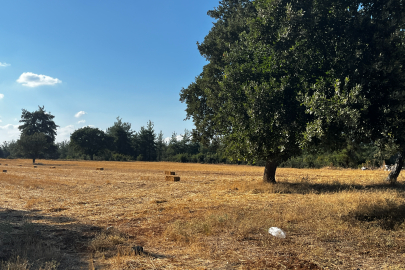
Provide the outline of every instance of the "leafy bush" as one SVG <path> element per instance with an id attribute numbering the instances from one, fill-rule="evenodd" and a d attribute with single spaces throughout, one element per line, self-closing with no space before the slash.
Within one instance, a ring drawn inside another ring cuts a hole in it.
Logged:
<path id="1" fill-rule="evenodd" d="M 131 156 L 118 153 L 113 153 L 111 159 L 111 160 L 116 161 L 129 161 L 134 159 Z"/>

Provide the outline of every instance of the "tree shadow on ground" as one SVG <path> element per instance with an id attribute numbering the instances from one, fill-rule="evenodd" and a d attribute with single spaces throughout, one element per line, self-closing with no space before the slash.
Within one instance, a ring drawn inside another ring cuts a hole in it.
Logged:
<path id="1" fill-rule="evenodd" d="M 389 199 L 385 199 L 385 201 L 374 202 L 370 204 L 361 204 L 347 215 L 343 217 L 344 220 L 353 223 L 357 223 L 364 224 L 369 227 L 380 227 L 386 230 L 397 230 L 405 221 L 405 204 Z M 343 184 L 338 182 L 330 183 L 311 183 L 305 179 L 299 183 L 280 182 L 272 185 L 272 190 L 274 193 L 287 194 L 317 194 L 336 193 L 346 191 L 395 191 L 405 193 L 405 183 L 397 183 L 394 185 L 384 183 L 368 185 L 350 184 Z"/>
<path id="2" fill-rule="evenodd" d="M 0 269 L 87 269 L 89 259 L 87 253 L 88 243 L 101 228 L 92 225 L 80 224 L 77 220 L 62 216 L 49 216 L 41 214 L 41 212 L 37 210 L 24 211 L 0 208 Z"/>
<path id="3" fill-rule="evenodd" d="M 386 202 L 375 202 L 371 204 L 360 204 L 356 209 L 352 211 L 347 215 L 342 217 L 344 220 L 353 224 L 359 223 L 365 225 L 368 227 L 380 227 L 385 230 L 397 230 L 405 221 L 405 204 L 386 199 Z"/>
<path id="4" fill-rule="evenodd" d="M 403 192 L 405 192 L 405 183 L 398 183 L 394 185 L 387 184 L 385 183 L 368 185 L 352 184 L 346 184 L 338 182 L 328 183 L 311 183 L 305 180 L 298 183 L 283 182 L 279 182 L 275 184 L 272 184 L 272 190 L 274 193 L 287 194 L 312 194 L 335 193 L 345 191 L 362 191 L 393 190 Z"/>

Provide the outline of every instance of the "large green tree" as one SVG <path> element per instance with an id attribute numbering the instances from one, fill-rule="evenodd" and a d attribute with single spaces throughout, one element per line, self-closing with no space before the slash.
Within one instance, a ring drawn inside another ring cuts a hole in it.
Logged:
<path id="1" fill-rule="evenodd" d="M 149 121 L 148 122 L 146 128 L 142 126 L 140 130 L 134 138 L 134 143 L 136 147 L 138 154 L 139 160 L 150 161 L 156 161 L 157 157 L 156 140 L 156 134 L 154 130 L 154 126 L 153 122 Z"/>
<path id="2" fill-rule="evenodd" d="M 105 133 L 113 138 L 113 148 L 112 150 L 123 155 L 134 156 L 134 150 L 132 146 L 132 137 L 134 133 L 131 129 L 131 124 L 127 122 L 122 122 L 122 118 L 118 117 L 116 123 L 115 121 L 113 126 L 109 127 Z"/>
<path id="3" fill-rule="evenodd" d="M 41 155 L 45 154 L 48 144 L 46 136 L 42 133 L 35 133 L 31 135 L 23 134 L 22 134 L 17 142 L 20 149 L 22 155 L 29 158 L 32 158 L 33 162 L 33 164 L 35 164 L 35 160 Z"/>
<path id="4" fill-rule="evenodd" d="M 330 138 L 345 137 L 352 142 L 371 141 L 377 144 L 382 148 L 394 147 L 398 153 L 398 157 L 395 167 L 386 180 L 391 183 L 395 183 L 404 163 L 405 151 L 405 43 L 404 35 L 405 23 L 405 2 L 401 0 L 380 1 L 373 0 L 369 1 L 335 1 L 338 5 L 333 8 L 324 7 L 324 11 L 332 11 L 333 16 L 319 15 L 328 27 L 322 34 L 331 38 L 325 38 L 324 47 L 326 51 L 320 55 L 325 63 L 325 75 L 319 78 L 318 82 L 311 86 L 307 84 L 307 90 L 301 99 L 307 108 L 307 112 L 313 115 L 313 120 L 308 124 L 307 141 L 329 142 Z M 309 44 L 316 43 L 312 39 Z"/>
<path id="5" fill-rule="evenodd" d="M 166 152 L 167 148 L 167 145 L 164 139 L 163 133 L 161 130 L 157 136 L 156 141 L 156 160 L 158 161 L 162 161 L 165 157 Z"/>
<path id="6" fill-rule="evenodd" d="M 109 136 L 103 131 L 97 128 L 89 127 L 83 127 L 73 132 L 70 137 L 70 143 L 71 147 L 77 151 L 83 153 L 81 154 L 89 155 L 91 160 L 93 160 L 95 155 L 103 153 L 105 150 L 110 149 L 113 141 L 113 138 Z"/>
<path id="7" fill-rule="evenodd" d="M 403 79 L 403 19 L 403 1 L 356 1 L 336 0 L 314 1 L 257 0 L 253 1 L 223 0 L 217 9 L 208 13 L 217 20 L 199 48 L 200 52 L 209 62 L 193 83 L 181 91 L 181 100 L 187 104 L 187 117 L 192 118 L 196 126 L 193 136 L 201 140 L 208 140 L 217 134 L 221 137 L 228 152 L 238 158 L 253 161 L 259 159 L 266 160 L 264 182 L 275 182 L 275 172 L 278 164 L 292 156 L 299 154 L 303 147 L 337 148 L 355 140 L 393 141 L 399 145 L 403 134 Z"/>
<path id="8" fill-rule="evenodd" d="M 56 130 L 58 126 L 54 123 L 54 116 L 49 112 L 48 114 L 45 110 L 43 105 L 42 107 L 39 106 L 37 111 L 30 112 L 22 108 L 22 113 L 20 123 L 22 123 L 19 127 L 21 134 L 18 144 L 20 148 L 23 155 L 33 159 L 33 163 L 35 163 L 35 159 L 39 157 L 42 154 L 53 154 L 57 148 L 55 144 Z"/>
<path id="9" fill-rule="evenodd" d="M 292 156 L 300 153 L 299 142 L 307 122 L 305 110 L 297 99 L 299 79 L 295 74 L 293 64 L 282 63 L 289 58 L 288 55 L 279 53 L 288 50 L 289 42 L 282 39 L 283 23 L 282 16 L 286 9 L 273 8 L 274 24 L 271 29 L 267 29 L 271 34 L 261 40 L 260 33 L 256 25 L 256 20 L 262 16 L 252 1 L 237 1 L 221 1 L 218 8 L 208 13 L 217 20 L 210 32 L 199 47 L 200 52 L 209 61 L 196 81 L 187 88 L 181 90 L 181 100 L 187 104 L 187 117 L 192 117 L 196 126 L 193 137 L 202 141 L 212 139 L 215 135 L 219 135 L 228 153 L 238 159 L 253 161 L 262 160 L 266 161 L 263 180 L 267 182 L 275 182 L 275 173 L 278 164 Z"/>

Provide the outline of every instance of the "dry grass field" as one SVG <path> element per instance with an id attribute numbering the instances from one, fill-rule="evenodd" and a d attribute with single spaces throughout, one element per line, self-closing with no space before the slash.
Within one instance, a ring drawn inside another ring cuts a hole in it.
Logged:
<path id="1" fill-rule="evenodd" d="M 405 178 L 400 174 L 398 185 L 393 187 L 381 183 L 388 172 L 373 171 L 326 169 L 277 169 L 278 183 L 274 185 L 262 183 L 263 168 L 246 166 L 187 164 L 158 162 L 111 162 L 38 160 L 37 168 L 33 167 L 31 160 L 0 160 L 0 269 L 232 269 L 405 269 Z M 288 236 L 284 239 L 276 238 L 267 232 L 273 226 L 283 229 Z M 178 182 L 165 181 L 165 170 L 175 171 L 182 179 Z"/>

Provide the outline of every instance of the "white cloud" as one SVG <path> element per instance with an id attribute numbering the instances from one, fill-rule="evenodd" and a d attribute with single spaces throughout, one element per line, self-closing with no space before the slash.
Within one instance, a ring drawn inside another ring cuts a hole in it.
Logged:
<path id="1" fill-rule="evenodd" d="M 181 141 L 183 138 L 183 136 L 181 135 L 177 135 L 176 137 L 177 141 Z M 171 141 L 171 137 L 167 137 L 163 140 L 167 143 L 169 143 Z"/>
<path id="2" fill-rule="evenodd" d="M 19 125 L 16 125 L 8 124 L 4 126 L 0 126 L 0 136 L 1 140 L 0 144 L 4 142 L 5 141 L 17 140 L 19 139 L 20 131 L 18 128 Z"/>
<path id="3" fill-rule="evenodd" d="M 56 142 L 60 142 L 71 139 L 70 138 L 70 136 L 75 130 L 75 129 L 74 125 L 67 125 L 69 126 L 58 128 L 57 131 Z"/>
<path id="4" fill-rule="evenodd" d="M 77 124 L 81 124 L 86 122 L 86 120 L 81 120 L 77 122 L 79 123 Z"/>
<path id="5" fill-rule="evenodd" d="M 9 64 L 0 62 L 0 66 L 2 67 L 6 67 L 11 65 Z"/>
<path id="6" fill-rule="evenodd" d="M 26 72 L 22 74 L 21 74 L 17 82 L 22 84 L 24 86 L 31 87 L 35 87 L 45 85 L 54 85 L 58 83 L 61 83 L 62 81 L 56 78 L 53 78 L 45 75 L 41 75 L 35 74 L 31 72 Z"/>
<path id="7" fill-rule="evenodd" d="M 15 125 L 10 124 L 3 126 L 0 126 L 0 130 L 8 130 L 18 128 L 19 125 Z"/>
<path id="8" fill-rule="evenodd" d="M 76 116 L 74 117 L 78 118 L 88 113 L 84 112 L 86 111 L 80 111 L 74 115 Z"/>
<path id="9" fill-rule="evenodd" d="M 0 94 L 0 99 L 3 99 L 4 98 L 4 94 Z"/>

